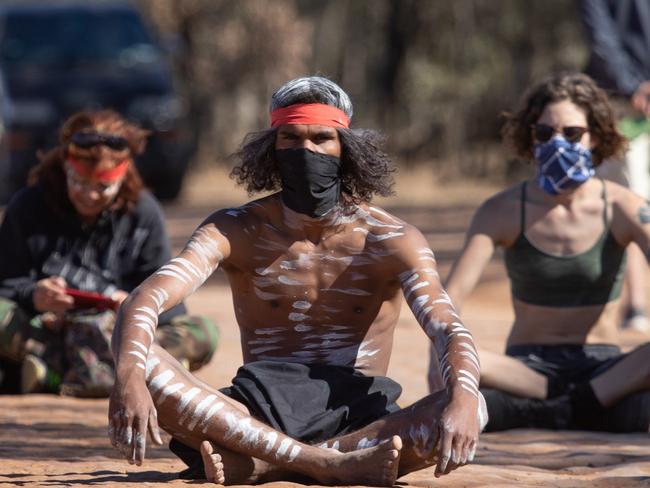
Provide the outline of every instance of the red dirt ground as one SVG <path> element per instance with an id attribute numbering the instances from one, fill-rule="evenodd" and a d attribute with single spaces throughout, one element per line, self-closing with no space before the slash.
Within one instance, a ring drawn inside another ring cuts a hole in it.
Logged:
<path id="1" fill-rule="evenodd" d="M 0 486 L 75 486 L 80 485 L 138 487 L 174 487 L 197 484 L 175 479 L 175 473 L 184 467 L 165 447 L 150 447 L 145 464 L 138 468 L 120 460 L 110 445 L 106 433 L 107 400 L 85 400 L 45 395 L 0 397 Z M 623 435 L 577 432 L 554 432 L 530 430 L 520 430 L 483 435 L 475 462 L 441 479 L 434 478 L 432 469 L 423 470 L 401 478 L 397 485 L 458 487 L 545 486 L 568 487 L 629 487 L 650 486 L 650 438 L 647 434 Z M 240 364 L 239 338 L 228 288 L 222 276 L 216 276 L 189 298 L 188 303 L 193 312 L 208 314 L 221 325 L 221 340 L 219 350 L 211 364 L 198 373 L 202 379 L 216 386 L 227 384 Z M 488 268 L 483 280 L 463 311 L 463 319 L 484 348 L 501 351 L 511 319 L 508 287 L 498 255 Z M 460 248 L 474 205 L 423 206 L 386 207 L 423 230 L 437 255 L 444 276 Z M 395 335 L 395 344 L 389 374 L 403 385 L 402 405 L 407 405 L 426 394 L 427 343 L 421 330 L 404 307 Z M 191 231 L 212 210 L 206 206 L 177 206 L 167 207 L 168 225 L 175 248 L 181 246 Z M 621 337 L 621 343 L 626 349 L 649 338 L 628 333 Z M 269 483 L 274 486 L 303 486 L 287 483 Z"/>

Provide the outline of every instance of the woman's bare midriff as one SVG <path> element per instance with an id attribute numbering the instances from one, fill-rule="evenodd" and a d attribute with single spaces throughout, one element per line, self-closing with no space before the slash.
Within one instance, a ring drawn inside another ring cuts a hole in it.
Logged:
<path id="1" fill-rule="evenodd" d="M 513 298 L 513 306 L 515 314 L 515 318 L 512 329 L 507 341 L 508 345 L 553 344 L 617 344 L 617 324 L 620 319 L 619 299 L 600 305 L 577 307 L 553 307 L 534 305 L 523 302 Z"/>

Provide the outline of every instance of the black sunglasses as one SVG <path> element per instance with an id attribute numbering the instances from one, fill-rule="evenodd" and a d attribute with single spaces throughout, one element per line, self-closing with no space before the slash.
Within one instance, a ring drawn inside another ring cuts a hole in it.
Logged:
<path id="1" fill-rule="evenodd" d="M 126 149 L 128 146 L 128 142 L 125 137 L 95 132 L 77 132 L 72 135 L 71 139 L 71 143 L 81 148 L 86 149 L 98 145 L 104 145 L 111 149 L 119 151 Z"/>
<path id="2" fill-rule="evenodd" d="M 532 127 L 535 140 L 544 143 L 550 140 L 556 133 L 561 132 L 561 133 L 567 141 L 574 143 L 579 141 L 585 133 L 589 131 L 589 128 L 578 126 L 569 126 L 563 127 L 561 131 L 557 131 L 554 127 L 544 124 L 534 124 Z"/>

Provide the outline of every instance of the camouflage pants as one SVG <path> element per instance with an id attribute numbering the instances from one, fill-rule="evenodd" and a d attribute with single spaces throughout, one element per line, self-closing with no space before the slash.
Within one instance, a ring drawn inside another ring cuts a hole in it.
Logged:
<path id="1" fill-rule="evenodd" d="M 102 312 L 87 310 L 67 313 L 63 321 L 53 324 L 43 315 L 30 316 L 13 302 L 0 297 L 0 355 L 4 368 L 19 368 L 26 355 L 31 354 L 41 359 L 48 368 L 44 391 L 83 397 L 104 397 L 109 395 L 114 381 L 114 369 L 110 343 L 116 315 L 111 311 Z M 182 362 L 192 371 L 198 369 L 209 362 L 217 346 L 218 330 L 214 323 L 205 317 L 184 315 L 176 317 L 168 324 L 160 324 L 156 333 L 157 341 L 177 359 Z"/>

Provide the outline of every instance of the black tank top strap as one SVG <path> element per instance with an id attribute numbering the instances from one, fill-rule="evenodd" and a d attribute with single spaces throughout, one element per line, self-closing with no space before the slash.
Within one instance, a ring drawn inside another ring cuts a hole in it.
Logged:
<path id="1" fill-rule="evenodd" d="M 525 207 L 526 197 L 527 181 L 523 181 L 521 186 L 520 209 L 520 234 L 523 235 L 525 231 Z"/>

